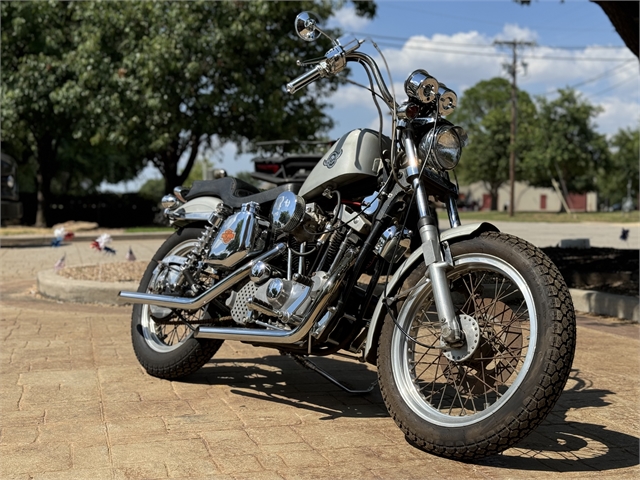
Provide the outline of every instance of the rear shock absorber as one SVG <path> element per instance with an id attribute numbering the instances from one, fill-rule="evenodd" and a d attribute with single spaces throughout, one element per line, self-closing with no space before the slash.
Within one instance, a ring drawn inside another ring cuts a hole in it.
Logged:
<path id="1" fill-rule="evenodd" d="M 222 223 L 233 211 L 231 207 L 223 204 L 219 204 L 208 220 L 209 224 L 203 230 L 202 234 L 198 239 L 198 246 L 188 253 L 187 258 L 182 270 L 185 277 L 192 287 L 191 288 L 197 290 L 197 284 L 196 279 L 191 273 L 192 271 L 196 273 L 196 277 L 200 275 L 200 270 L 196 268 L 206 255 L 210 246 Z"/>

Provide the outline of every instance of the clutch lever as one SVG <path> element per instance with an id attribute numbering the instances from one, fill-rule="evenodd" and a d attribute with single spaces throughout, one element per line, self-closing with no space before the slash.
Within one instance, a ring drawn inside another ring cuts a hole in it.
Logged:
<path id="1" fill-rule="evenodd" d="M 319 57 L 312 59 L 303 61 L 301 60 L 297 60 L 296 62 L 297 66 L 307 66 L 314 65 L 319 63 L 325 59 L 324 55 L 323 57 Z"/>

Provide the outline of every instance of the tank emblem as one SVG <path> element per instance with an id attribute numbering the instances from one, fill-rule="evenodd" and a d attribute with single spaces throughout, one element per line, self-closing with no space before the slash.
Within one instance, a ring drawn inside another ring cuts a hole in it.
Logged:
<path id="1" fill-rule="evenodd" d="M 335 151 L 328 157 L 323 161 L 323 163 L 326 167 L 330 169 L 331 168 L 335 165 L 338 159 L 342 154 L 343 153 L 342 149 L 338 151 Z"/>
<path id="2" fill-rule="evenodd" d="M 226 229 L 220 236 L 221 239 L 224 244 L 229 244 L 235 237 L 236 236 L 234 231 L 230 229 Z"/>

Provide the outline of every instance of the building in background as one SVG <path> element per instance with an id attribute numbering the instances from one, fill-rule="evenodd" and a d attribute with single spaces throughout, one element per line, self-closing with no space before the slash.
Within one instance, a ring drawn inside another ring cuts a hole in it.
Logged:
<path id="1" fill-rule="evenodd" d="M 514 197 L 514 212 L 560 212 L 562 208 L 562 198 L 560 192 L 553 188 L 547 188 L 533 187 L 521 182 L 516 182 Z M 460 199 L 465 208 L 477 210 L 489 210 L 491 205 L 491 194 L 481 181 L 465 186 L 460 186 Z M 574 212 L 594 212 L 598 210 L 597 193 L 592 192 L 582 194 L 570 193 L 566 201 L 570 210 Z M 508 210 L 510 194 L 509 185 L 505 184 L 498 191 L 498 209 L 503 210 Z"/>

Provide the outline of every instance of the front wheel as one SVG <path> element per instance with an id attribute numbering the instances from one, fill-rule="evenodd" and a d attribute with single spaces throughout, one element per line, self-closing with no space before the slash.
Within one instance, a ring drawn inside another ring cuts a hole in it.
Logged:
<path id="1" fill-rule="evenodd" d="M 187 326 L 186 322 L 198 323 L 205 313 L 204 309 L 193 312 L 175 312 L 165 319 L 156 321 L 151 315 L 150 306 L 146 304 L 136 304 L 133 308 L 131 331 L 133 348 L 139 362 L 150 375 L 165 379 L 176 379 L 193 373 L 202 367 L 218 351 L 224 340 L 199 339 L 193 338 L 193 331 Z M 170 256 L 184 257 L 197 246 L 202 230 L 195 228 L 185 228 L 170 236 L 156 253 L 146 270 L 138 289 L 139 292 L 161 293 L 168 276 L 173 274 L 172 270 L 163 269 L 161 261 Z"/>
<path id="2" fill-rule="evenodd" d="M 390 312 L 383 325 L 378 351 L 378 372 L 381 391 L 389 412 L 411 442 L 430 453 L 460 460 L 472 460 L 501 452 L 517 443 L 541 423 L 559 398 L 569 375 L 575 348 L 575 314 L 568 289 L 559 271 L 543 252 L 523 240 L 502 233 L 486 232 L 477 237 L 451 245 L 454 266 L 447 274 L 455 308 L 466 338 L 463 347 L 445 348 L 440 343 L 440 325 L 435 307 L 430 282 L 424 282 Z M 410 273 L 402 286 L 402 290 L 413 287 L 425 277 L 426 267 L 422 263 Z"/>

